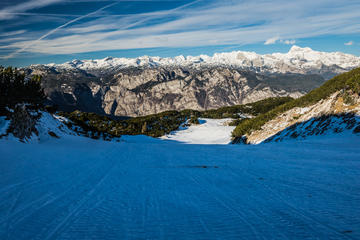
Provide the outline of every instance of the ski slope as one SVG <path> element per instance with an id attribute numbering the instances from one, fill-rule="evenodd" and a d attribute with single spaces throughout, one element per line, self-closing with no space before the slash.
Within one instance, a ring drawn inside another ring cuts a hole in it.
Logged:
<path id="1" fill-rule="evenodd" d="M 172 140 L 185 143 L 194 144 L 227 144 L 231 142 L 231 134 L 235 127 L 233 126 L 228 126 L 228 123 L 233 119 L 199 119 L 200 124 L 196 125 L 191 125 L 178 131 L 173 132 L 160 138 L 167 140 Z"/>
<path id="2" fill-rule="evenodd" d="M 49 138 L 39 142 L 21 143 L 11 140 L 0 139 L 0 239 L 78 239 L 308 239 L 360 239 L 360 137 L 319 136 L 306 140 L 263 144 L 251 146 L 237 145 L 184 144 L 179 142 L 142 136 L 123 136 L 121 142 L 98 141 L 76 136 L 64 135 L 59 139 Z M 181 138 L 184 142 L 200 142 L 192 136 L 186 141 L 184 132 Z M 203 133 L 199 125 L 197 129 L 188 128 L 189 133 Z"/>

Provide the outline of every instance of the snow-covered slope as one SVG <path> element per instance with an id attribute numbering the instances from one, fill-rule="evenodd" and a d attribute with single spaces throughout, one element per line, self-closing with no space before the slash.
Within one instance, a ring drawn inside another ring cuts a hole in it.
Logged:
<path id="1" fill-rule="evenodd" d="M 293 46 L 288 53 L 277 53 L 262 55 L 251 52 L 237 51 L 225 53 L 217 53 L 212 56 L 203 55 L 197 56 L 179 56 L 172 58 L 167 58 L 143 56 L 136 58 L 116 58 L 108 57 L 103 59 L 93 60 L 75 60 L 61 64 L 49 64 L 45 66 L 67 69 L 75 69 L 87 70 L 117 68 L 140 67 L 162 67 L 177 66 L 190 67 L 213 66 L 221 66 L 236 67 L 255 70 L 261 72 L 284 73 L 288 72 L 299 73 L 304 73 L 309 72 L 326 67 L 331 67 L 335 66 L 341 69 L 349 69 L 360 66 L 360 58 L 353 55 L 336 52 L 331 53 L 315 51 L 307 47 L 303 48 L 297 46 Z"/>
<path id="2" fill-rule="evenodd" d="M 360 144 L 359 137 L 351 136 L 345 138 L 321 136 L 317 139 L 295 142 L 262 144 L 253 146 L 245 145 L 203 145 L 181 144 L 170 141 L 133 136 L 119 143 L 94 140 L 77 136 L 68 135 L 61 138 L 50 138 L 46 141 L 27 144 L 0 139 L 0 239 L 78 239 L 217 239 L 360 239 L 360 217 Z"/>
<path id="3" fill-rule="evenodd" d="M 300 139 L 312 137 L 322 135 L 332 136 L 333 135 L 340 135 L 336 137 L 341 137 L 346 138 L 350 135 L 356 134 L 360 135 L 360 116 L 353 113 L 342 113 L 344 114 L 332 115 L 324 115 L 317 117 L 315 117 L 303 122 L 298 122 L 291 126 L 281 131 L 269 138 L 265 140 L 265 142 L 278 141 L 288 141 L 291 139 Z"/>
<path id="4" fill-rule="evenodd" d="M 63 117 L 44 111 L 28 111 L 32 114 L 39 117 L 34 117 L 35 124 L 34 127 L 28 136 L 20 137 L 21 134 L 13 134 L 13 130 L 9 131 L 8 130 L 12 120 L 4 117 L 0 117 L 0 139 L 18 142 L 35 143 L 40 143 L 47 142 L 53 139 L 67 139 L 75 137 L 75 140 L 83 138 L 90 138 L 95 136 L 97 139 L 109 141 L 120 141 L 119 137 L 110 136 L 110 135 L 105 133 L 101 134 L 83 131 L 81 127 L 75 124 L 69 120 Z M 23 121 L 23 119 L 18 119 L 18 121 Z M 66 124 L 70 122 L 70 125 Z"/>
<path id="5" fill-rule="evenodd" d="M 354 93 L 349 95 L 352 99 L 352 103 L 347 103 L 344 99 L 345 92 L 339 91 L 333 94 L 329 97 L 318 102 L 310 106 L 304 107 L 296 107 L 285 112 L 264 124 L 260 129 L 252 132 L 251 134 L 247 135 L 247 143 L 257 144 L 265 140 L 266 141 L 281 141 L 285 139 L 298 138 L 304 138 L 315 135 L 332 133 L 336 134 L 343 133 L 347 134 L 351 133 L 358 134 L 360 133 L 360 96 Z"/>
<path id="6" fill-rule="evenodd" d="M 33 137 L 32 140 L 34 141 L 38 141 L 42 142 L 47 141 L 53 138 L 62 138 L 70 135 L 74 135 L 73 136 L 77 135 L 74 131 L 70 130 L 64 123 L 67 119 L 51 114 L 47 112 L 41 112 L 41 117 L 38 121 L 36 125 L 36 128 L 38 132 L 38 135 Z"/>
<path id="7" fill-rule="evenodd" d="M 167 140 L 172 140 L 192 144 L 227 144 L 231 142 L 231 133 L 235 127 L 227 125 L 233 119 L 199 119 L 200 124 L 188 126 L 163 137 L 161 138 Z"/>
<path id="8" fill-rule="evenodd" d="M 35 129 L 27 136 L 22 139 L 15 137 L 11 131 L 9 134 L 8 129 L 10 125 L 11 120 L 4 117 L 0 117 L 0 135 L 4 140 L 15 141 L 28 142 L 26 143 L 33 142 L 45 142 L 52 138 L 61 138 L 65 136 L 74 135 L 72 136 L 79 135 L 74 132 L 70 130 L 67 126 L 65 126 L 63 122 L 68 120 L 61 117 L 56 116 L 44 111 L 28 111 L 41 117 L 35 119 Z"/>

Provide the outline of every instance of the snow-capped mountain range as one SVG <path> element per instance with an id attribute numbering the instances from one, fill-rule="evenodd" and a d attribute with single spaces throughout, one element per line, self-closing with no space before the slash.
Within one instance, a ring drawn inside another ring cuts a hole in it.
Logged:
<path id="1" fill-rule="evenodd" d="M 296 98 L 319 86 L 325 81 L 336 75 L 360 66 L 360 58 L 353 55 L 337 52 L 333 53 L 319 52 L 311 49 L 293 46 L 288 53 L 277 53 L 262 55 L 251 52 L 242 52 L 218 53 L 211 56 L 202 55 L 195 57 L 190 56 L 186 57 L 180 56 L 172 58 L 150 57 L 146 56 L 135 58 L 108 58 L 97 60 L 76 60 L 62 64 L 33 65 L 23 69 L 29 75 L 35 74 L 43 76 L 42 84 L 50 101 L 67 111 L 76 109 L 103 114 L 118 116 L 138 116 L 151 114 L 169 110 L 175 110 L 190 109 L 203 110 L 253 102 L 270 97 L 289 96 Z"/>
<path id="2" fill-rule="evenodd" d="M 48 64 L 44 66 L 66 69 L 79 69 L 83 70 L 106 69 L 116 68 L 118 69 L 132 67 L 170 67 L 172 66 L 193 67 L 197 68 L 205 66 L 221 66 L 232 67 L 256 70 L 259 72 L 282 73 L 292 72 L 295 73 L 303 73 L 308 72 L 325 67 L 330 67 L 335 66 L 342 69 L 349 69 L 360 66 L 360 57 L 340 52 L 321 52 L 313 50 L 308 47 L 303 48 L 293 45 L 288 53 L 277 53 L 261 55 L 254 52 L 236 51 L 224 53 L 217 53 L 212 56 L 205 55 L 184 57 L 182 55 L 170 58 L 144 56 L 136 58 L 116 58 L 108 57 L 103 59 L 91 60 L 75 60 L 61 64 Z"/>

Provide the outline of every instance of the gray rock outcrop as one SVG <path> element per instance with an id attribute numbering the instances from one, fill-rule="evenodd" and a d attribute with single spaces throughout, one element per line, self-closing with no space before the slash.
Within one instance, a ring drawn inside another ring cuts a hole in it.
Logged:
<path id="1" fill-rule="evenodd" d="M 251 71 L 227 67 L 206 67 L 199 69 L 191 68 L 171 67 L 111 69 L 82 70 L 78 69 L 59 69 L 47 66 L 36 66 L 26 69 L 27 74 L 39 74 L 43 76 L 43 86 L 50 102 L 59 105 L 60 110 L 72 111 L 76 109 L 108 115 L 117 116 L 141 116 L 169 110 L 177 110 L 188 109 L 203 110 L 239 104 L 243 104 L 260 100 L 270 97 L 283 96 L 299 97 L 308 91 L 320 85 L 325 81 L 322 76 L 314 74 L 262 74 Z"/>

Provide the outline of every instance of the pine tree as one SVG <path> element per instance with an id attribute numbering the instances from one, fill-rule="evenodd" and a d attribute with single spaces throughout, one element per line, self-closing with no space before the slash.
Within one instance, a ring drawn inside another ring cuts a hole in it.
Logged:
<path id="1" fill-rule="evenodd" d="M 36 107 L 40 106 L 45 98 L 44 92 L 41 86 L 41 76 L 34 76 L 30 79 L 25 79 L 25 74 L 21 73 L 15 68 L 10 67 L 4 68 L 0 66 L 0 114 L 4 116 L 7 112 L 6 108 L 14 108 L 16 104 L 21 103 L 25 103 L 30 104 Z"/>

